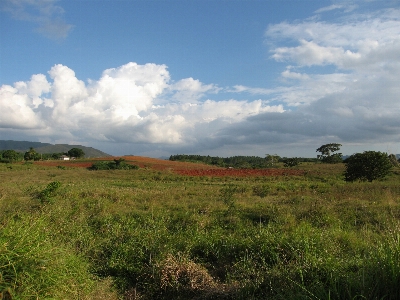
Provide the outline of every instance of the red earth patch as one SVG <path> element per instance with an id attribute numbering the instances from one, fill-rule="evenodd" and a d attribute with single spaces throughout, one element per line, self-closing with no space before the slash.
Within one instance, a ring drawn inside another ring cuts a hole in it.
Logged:
<path id="1" fill-rule="evenodd" d="M 93 159 L 89 161 L 85 160 L 83 161 L 79 160 L 61 161 L 38 161 L 34 163 L 38 165 L 48 166 L 81 167 L 86 168 L 91 167 L 94 162 L 112 160 L 121 158 L 125 159 L 126 163 L 136 165 L 142 168 L 149 168 L 155 170 L 164 171 L 168 170 L 181 175 L 190 176 L 201 176 L 220 177 L 229 176 L 233 177 L 256 176 L 299 176 L 304 174 L 304 171 L 300 170 L 282 169 L 240 169 L 224 168 L 198 163 L 172 161 L 146 157 L 136 156 L 124 156 L 120 157 L 109 157 Z"/>

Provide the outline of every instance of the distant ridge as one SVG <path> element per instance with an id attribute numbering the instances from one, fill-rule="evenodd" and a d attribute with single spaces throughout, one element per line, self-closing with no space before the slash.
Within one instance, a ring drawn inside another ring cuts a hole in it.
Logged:
<path id="1" fill-rule="evenodd" d="M 30 147 L 34 148 L 37 152 L 42 154 L 49 153 L 64 153 L 68 152 L 71 148 L 79 148 L 83 150 L 86 158 L 106 157 L 110 155 L 92 147 L 88 147 L 80 145 L 58 144 L 43 143 L 39 142 L 22 141 L 4 140 L 0 140 L 0 150 L 14 150 L 20 152 L 24 152 L 29 151 Z"/>

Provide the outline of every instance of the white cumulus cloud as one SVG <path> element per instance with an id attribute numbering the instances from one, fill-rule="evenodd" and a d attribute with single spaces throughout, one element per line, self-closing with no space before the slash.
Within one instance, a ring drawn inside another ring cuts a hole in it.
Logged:
<path id="1" fill-rule="evenodd" d="M 162 144 L 182 146 L 197 143 L 211 134 L 201 129 L 213 122 L 213 130 L 220 130 L 233 123 L 239 122 L 250 116 L 265 112 L 284 112 L 283 105 L 268 105 L 267 101 L 259 100 L 248 101 L 203 99 L 206 94 L 215 94 L 222 90 L 213 84 L 205 84 L 193 78 L 185 78 L 172 83 L 166 65 L 149 64 L 141 65 L 131 62 L 119 67 L 105 70 L 98 80 L 90 80 L 86 83 L 76 77 L 75 72 L 67 66 L 59 64 L 52 67 L 48 72 L 49 80 L 42 74 L 33 75 L 29 82 L 18 82 L 13 86 L 3 85 L 1 91 L 0 131 L 9 128 L 16 130 L 28 127 L 38 137 L 50 139 L 56 141 L 69 140 L 91 142 Z"/>

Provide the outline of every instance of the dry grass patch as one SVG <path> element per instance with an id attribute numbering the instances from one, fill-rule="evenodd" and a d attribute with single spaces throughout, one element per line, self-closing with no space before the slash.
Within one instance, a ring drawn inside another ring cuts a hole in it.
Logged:
<path id="1" fill-rule="evenodd" d="M 214 279 L 209 273 L 207 269 L 201 265 L 182 255 L 174 256 L 172 254 L 168 254 L 165 260 L 159 265 L 161 278 L 161 288 L 166 291 L 178 292 L 180 295 L 185 294 L 191 297 L 191 299 L 202 299 L 229 298 L 233 296 L 237 293 L 237 284 L 223 284 Z"/>

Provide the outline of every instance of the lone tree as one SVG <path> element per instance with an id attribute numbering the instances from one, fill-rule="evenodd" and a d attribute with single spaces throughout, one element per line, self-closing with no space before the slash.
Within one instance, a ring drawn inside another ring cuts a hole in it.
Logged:
<path id="1" fill-rule="evenodd" d="M 73 148 L 71 149 L 70 149 L 67 153 L 69 157 L 81 158 L 85 156 L 85 154 L 83 150 L 79 148 Z"/>
<path id="2" fill-rule="evenodd" d="M 24 156 L 24 160 L 39 160 L 40 158 L 40 154 L 35 151 L 34 148 L 30 147 L 30 150 L 26 152 L 25 152 Z"/>
<path id="3" fill-rule="evenodd" d="M 358 180 L 363 181 L 367 181 L 371 182 L 375 180 L 384 178 L 389 172 L 393 165 L 392 164 L 387 154 L 382 152 L 372 151 L 366 151 L 362 153 L 357 153 L 350 156 L 346 161 L 346 169 L 344 175 L 346 181 L 352 182 Z"/>
<path id="4" fill-rule="evenodd" d="M 331 164 L 343 162 L 342 161 L 342 153 L 334 153 L 333 155 L 333 152 L 339 151 L 342 145 L 337 143 L 329 143 L 331 144 L 327 144 L 323 145 L 317 149 L 316 148 L 316 152 L 321 152 L 321 155 L 317 155 L 318 159 L 325 163 L 333 163 Z"/>

